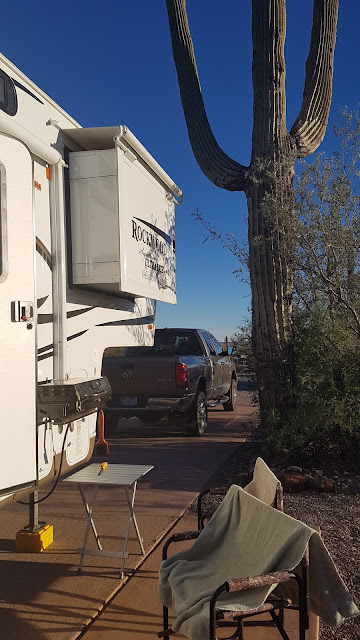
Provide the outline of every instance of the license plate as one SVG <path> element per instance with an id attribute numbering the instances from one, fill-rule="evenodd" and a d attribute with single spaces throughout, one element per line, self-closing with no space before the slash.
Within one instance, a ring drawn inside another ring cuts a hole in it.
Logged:
<path id="1" fill-rule="evenodd" d="M 137 397 L 133 396 L 123 396 L 122 398 L 121 396 L 120 402 L 122 406 L 130 407 L 138 405 L 137 404 Z"/>

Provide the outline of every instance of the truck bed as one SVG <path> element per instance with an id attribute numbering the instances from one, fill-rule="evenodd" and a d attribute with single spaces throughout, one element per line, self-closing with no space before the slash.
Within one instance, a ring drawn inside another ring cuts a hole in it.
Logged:
<path id="1" fill-rule="evenodd" d="M 175 367 L 175 363 L 179 359 L 173 356 L 151 357 L 133 357 L 129 356 L 125 358 L 117 358 L 105 357 L 103 360 L 103 375 L 107 377 L 112 388 L 112 400 L 108 405 L 115 404 L 118 406 L 144 406 L 145 398 L 161 396 L 162 397 L 176 397 Z M 138 398 L 137 404 L 129 398 Z"/>

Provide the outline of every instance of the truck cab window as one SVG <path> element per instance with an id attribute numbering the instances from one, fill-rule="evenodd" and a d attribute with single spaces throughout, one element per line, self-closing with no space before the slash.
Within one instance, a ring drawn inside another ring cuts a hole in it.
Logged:
<path id="1" fill-rule="evenodd" d="M 207 332 L 201 332 L 201 334 L 209 350 L 210 355 L 212 355 L 212 356 L 216 355 L 216 352 L 209 335 Z"/>
<path id="2" fill-rule="evenodd" d="M 222 348 L 218 341 L 216 339 L 212 334 L 209 334 L 210 339 L 212 342 L 214 346 L 216 354 L 219 355 L 222 353 Z"/>
<path id="3" fill-rule="evenodd" d="M 9 115 L 14 116 L 17 112 L 17 96 L 15 86 L 12 80 L 5 72 L 0 69 L 0 109 Z"/>
<path id="4" fill-rule="evenodd" d="M 152 357 L 172 356 L 176 355 L 180 356 L 193 355 L 202 355 L 203 351 L 200 343 L 197 337 L 192 331 L 182 330 L 169 330 L 165 329 L 155 331 L 154 347 L 129 347 L 124 350 L 124 356 L 142 357 L 148 355 Z"/>

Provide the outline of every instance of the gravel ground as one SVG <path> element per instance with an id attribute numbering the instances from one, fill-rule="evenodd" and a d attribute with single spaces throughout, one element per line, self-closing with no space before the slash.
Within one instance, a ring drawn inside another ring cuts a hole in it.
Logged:
<path id="1" fill-rule="evenodd" d="M 326 494 L 309 491 L 296 494 L 286 495 L 284 501 L 284 509 L 287 513 L 311 526 L 320 526 L 323 539 L 345 583 L 349 589 L 356 604 L 360 607 L 360 516 L 360 495 Z M 337 629 L 329 628 L 322 624 L 320 628 L 320 640 L 360 640 L 360 616 L 345 622 Z"/>
<path id="2" fill-rule="evenodd" d="M 310 490 L 300 493 L 284 495 L 284 508 L 285 512 L 311 526 L 319 526 L 325 543 L 345 583 L 349 589 L 356 604 L 360 609 L 360 494 L 352 495 L 339 492 L 335 493 L 318 493 Z M 259 445 L 255 439 L 241 444 L 228 460 L 226 465 L 218 469 L 204 488 L 227 486 L 233 483 L 244 485 L 246 477 L 253 466 L 259 451 Z M 335 629 L 320 625 L 320 640 L 360 640 L 360 616 L 343 623 L 339 628 Z M 237 403 L 246 405 L 250 403 L 255 391 L 253 383 L 239 379 Z M 212 496 L 204 503 L 205 510 L 210 514 L 215 509 L 219 502 L 216 497 Z M 195 503 L 188 510 L 195 514 Z"/>

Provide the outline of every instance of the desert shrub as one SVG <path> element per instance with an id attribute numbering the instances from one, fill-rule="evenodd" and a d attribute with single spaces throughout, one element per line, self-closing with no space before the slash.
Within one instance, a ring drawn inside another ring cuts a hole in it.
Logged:
<path id="1" fill-rule="evenodd" d="M 341 316 L 330 317 L 327 311 L 317 309 L 311 312 L 299 312 L 295 318 L 295 327 L 293 361 L 294 365 L 292 385 L 288 392 L 288 409 L 281 424 L 276 416 L 267 416 L 264 422 L 264 453 L 273 460 L 298 462 L 304 464 L 312 459 L 348 457 L 357 452 L 360 445 L 360 359 L 359 338 L 348 327 Z"/>

